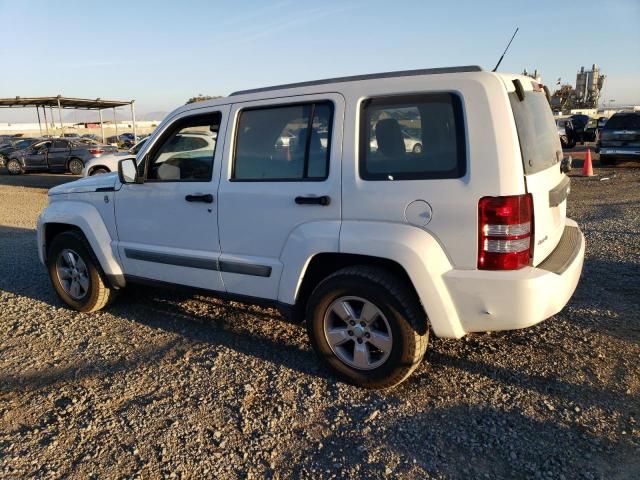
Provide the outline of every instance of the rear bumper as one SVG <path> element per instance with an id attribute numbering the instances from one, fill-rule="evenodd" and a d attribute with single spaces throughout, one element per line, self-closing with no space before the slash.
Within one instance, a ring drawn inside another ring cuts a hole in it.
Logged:
<path id="1" fill-rule="evenodd" d="M 520 270 L 512 271 L 453 270 L 445 274 L 445 280 L 465 332 L 476 332 L 518 329 L 534 325 L 558 313 L 569 301 L 578 283 L 582 269 L 585 250 L 584 237 L 575 222 L 567 220 L 565 231 L 559 244 L 549 257 L 537 267 L 526 267 Z"/>
<path id="2" fill-rule="evenodd" d="M 598 154 L 613 157 L 618 157 L 627 159 L 632 160 L 640 160 L 640 147 L 604 147 L 600 146 Z"/>

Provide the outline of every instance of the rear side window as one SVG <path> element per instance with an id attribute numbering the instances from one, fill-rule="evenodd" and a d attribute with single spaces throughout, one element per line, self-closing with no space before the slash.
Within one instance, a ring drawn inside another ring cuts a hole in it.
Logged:
<path id="1" fill-rule="evenodd" d="M 51 148 L 54 149 L 66 149 L 68 148 L 68 144 L 66 141 L 62 140 L 55 140 L 53 143 Z"/>
<path id="2" fill-rule="evenodd" d="M 516 125 L 522 155 L 525 174 L 533 174 L 551 167 L 557 163 L 556 153 L 560 148 L 559 137 L 551 109 L 544 93 L 531 91 L 526 91 L 524 100 L 520 101 L 516 93 L 508 93 Z"/>
<path id="3" fill-rule="evenodd" d="M 447 93 L 404 96 L 381 97 L 365 100 L 361 106 L 360 129 L 360 150 L 359 154 L 360 176 L 365 180 L 407 180 L 457 178 L 464 176 L 466 169 L 466 144 L 461 100 L 457 95 Z"/>
<path id="4" fill-rule="evenodd" d="M 640 130 L 640 114 L 615 114 L 608 120 L 604 128 L 608 130 L 615 129 L 621 129 Z"/>
<path id="5" fill-rule="evenodd" d="M 328 175 L 333 104 L 329 102 L 288 105 L 273 107 L 243 110 L 240 114 L 237 131 L 232 179 L 236 181 L 318 181 L 326 179 Z"/>

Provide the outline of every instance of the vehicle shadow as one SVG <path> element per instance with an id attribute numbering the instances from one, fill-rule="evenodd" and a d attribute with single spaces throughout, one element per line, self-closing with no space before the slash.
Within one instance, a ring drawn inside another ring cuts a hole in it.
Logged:
<path id="1" fill-rule="evenodd" d="M 349 476 L 339 468 L 351 468 L 357 464 L 361 477 L 378 478 L 596 478 L 634 478 L 640 467 L 640 461 L 631 442 L 626 440 L 615 441 L 599 436 L 583 426 L 575 424 L 569 425 L 503 407 L 457 405 L 449 407 L 438 407 L 408 416 L 393 415 L 370 423 L 363 419 L 352 419 L 353 423 L 367 427 L 349 429 L 322 439 L 323 449 L 310 448 L 300 453 L 300 457 L 307 461 L 290 465 L 292 479 L 303 477 L 305 472 L 333 464 L 338 477 Z M 394 452 L 397 456 L 391 469 L 379 454 L 376 461 L 367 461 L 367 452 L 372 450 Z M 327 421 L 333 421 L 336 416 L 337 407 L 326 411 Z M 570 446 L 568 450 L 557 445 Z M 339 464 L 334 463 L 337 458 L 341 459 Z"/>

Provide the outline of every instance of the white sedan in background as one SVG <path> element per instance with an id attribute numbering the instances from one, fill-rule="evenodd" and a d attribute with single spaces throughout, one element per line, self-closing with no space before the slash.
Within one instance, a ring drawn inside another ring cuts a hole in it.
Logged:
<path id="1" fill-rule="evenodd" d="M 209 133 L 195 131 L 181 133 L 172 138 L 173 145 L 163 155 L 167 155 L 178 152 L 195 152 L 207 150 L 213 151 L 215 147 L 216 135 Z M 128 158 L 135 158 L 150 136 L 139 142 L 126 152 L 121 152 L 111 155 L 106 155 L 91 161 L 87 162 L 83 171 L 84 177 L 118 171 L 118 163 L 122 160 Z"/>
<path id="2" fill-rule="evenodd" d="M 149 137 L 147 137 L 136 144 L 128 150 L 124 152 L 118 152 L 113 154 L 107 155 L 88 161 L 83 168 L 82 176 L 84 177 L 117 171 L 118 162 L 126 158 L 135 158 L 137 154 L 147 141 Z"/>

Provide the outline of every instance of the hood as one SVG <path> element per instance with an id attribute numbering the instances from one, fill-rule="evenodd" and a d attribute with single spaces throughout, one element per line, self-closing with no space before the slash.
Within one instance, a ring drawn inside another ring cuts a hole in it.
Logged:
<path id="1" fill-rule="evenodd" d="M 84 178 L 71 182 L 59 185 L 47 191 L 49 196 L 55 195 L 75 193 L 82 193 L 113 190 L 119 175 L 115 172 L 106 174 L 96 175 Z"/>

